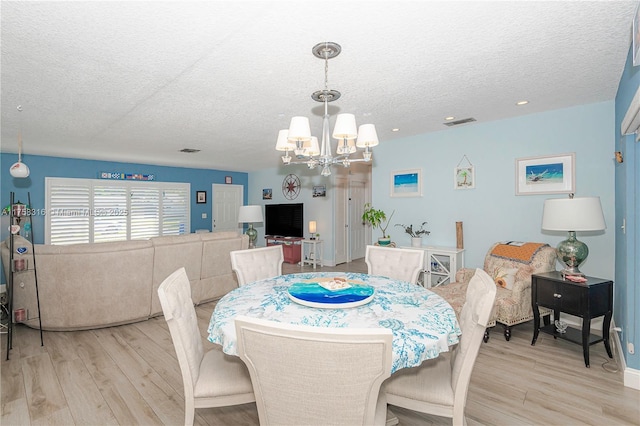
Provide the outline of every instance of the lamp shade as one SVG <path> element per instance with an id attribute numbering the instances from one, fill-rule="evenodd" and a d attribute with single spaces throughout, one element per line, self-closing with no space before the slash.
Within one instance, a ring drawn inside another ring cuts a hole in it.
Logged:
<path id="1" fill-rule="evenodd" d="M 358 148 L 373 147 L 378 145 L 379 143 L 376 130 L 374 124 L 364 124 L 359 126 L 358 135 L 356 145 Z"/>
<path id="2" fill-rule="evenodd" d="M 339 114 L 336 119 L 336 122 L 334 127 L 333 138 L 338 139 L 355 139 L 357 136 L 357 129 L 356 122 L 354 114 L 348 114 Z"/>
<path id="3" fill-rule="evenodd" d="M 295 147 L 295 143 L 292 142 L 288 140 L 288 134 L 289 130 L 288 129 L 284 129 L 279 131 L 276 145 L 276 150 L 281 151 L 293 150 Z"/>
<path id="4" fill-rule="evenodd" d="M 552 231 L 596 231 L 606 229 L 601 203 L 599 197 L 581 197 L 577 198 L 549 199 L 544 201 L 542 224 L 542 229 Z"/>
<path id="5" fill-rule="evenodd" d="M 315 234 L 317 230 L 316 221 L 310 221 L 309 224 L 309 231 L 311 234 Z"/>
<path id="6" fill-rule="evenodd" d="M 295 116 L 297 117 L 292 117 L 288 131 L 288 136 L 289 141 L 307 141 L 311 140 L 311 133 L 310 129 L 309 120 L 307 117 L 299 116 Z"/>
<path id="7" fill-rule="evenodd" d="M 316 156 L 320 154 L 320 150 L 317 137 L 311 137 L 311 141 L 306 141 L 303 143 L 303 147 L 305 151 L 305 155 L 310 156 Z"/>
<path id="8" fill-rule="evenodd" d="M 248 205 L 246 206 L 240 206 L 238 218 L 238 223 L 251 223 L 262 222 L 263 220 L 262 208 L 258 205 Z"/>

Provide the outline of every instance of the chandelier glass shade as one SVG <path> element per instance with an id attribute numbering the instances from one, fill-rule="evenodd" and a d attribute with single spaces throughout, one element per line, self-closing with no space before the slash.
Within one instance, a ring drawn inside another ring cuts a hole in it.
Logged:
<path id="1" fill-rule="evenodd" d="M 292 117 L 289 128 L 279 131 L 276 146 L 276 150 L 285 152 L 281 159 L 285 165 L 294 164 L 306 164 L 310 169 L 321 168 L 321 175 L 326 176 L 331 175 L 331 165 L 340 164 L 347 168 L 352 162 L 370 162 L 372 154 L 371 149 L 379 143 L 374 124 L 364 124 L 357 128 L 355 115 L 346 113 L 337 115 L 333 133 L 330 133 L 328 103 L 340 99 L 340 92 L 328 88 L 328 60 L 339 55 L 342 49 L 339 44 L 331 42 L 322 42 L 313 47 L 312 51 L 315 56 L 325 61 L 325 89 L 314 92 L 310 97 L 314 100 L 324 104 L 323 124 L 321 141 L 311 135 L 309 118 L 301 116 Z M 330 136 L 337 140 L 336 155 L 333 155 Z M 359 148 L 364 150 L 362 158 L 350 158 Z M 296 160 L 290 155 L 292 152 Z"/>

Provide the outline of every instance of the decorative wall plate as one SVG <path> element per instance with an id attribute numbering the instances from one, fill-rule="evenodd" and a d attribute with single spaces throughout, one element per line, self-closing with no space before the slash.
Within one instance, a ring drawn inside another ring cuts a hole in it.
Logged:
<path id="1" fill-rule="evenodd" d="M 287 199 L 291 200 L 296 199 L 300 192 L 300 179 L 294 174 L 288 174 L 284 179 L 282 184 L 282 188 L 283 194 Z"/>

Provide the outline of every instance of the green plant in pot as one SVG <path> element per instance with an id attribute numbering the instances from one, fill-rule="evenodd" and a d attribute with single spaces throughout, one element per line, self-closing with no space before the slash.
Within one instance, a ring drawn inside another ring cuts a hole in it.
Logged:
<path id="1" fill-rule="evenodd" d="M 420 224 L 419 228 L 414 229 L 412 224 L 410 225 L 396 224 L 395 226 L 402 227 L 405 232 L 412 238 L 412 247 L 421 247 L 422 243 L 422 235 L 428 235 L 431 233 L 423 227 L 428 223 L 425 221 Z"/>
<path id="2" fill-rule="evenodd" d="M 385 246 L 390 244 L 390 237 L 386 233 L 390 221 L 392 217 L 395 212 L 395 209 L 388 218 L 383 210 L 373 208 L 373 207 L 370 203 L 366 203 L 364 207 L 364 211 L 362 216 L 362 220 L 366 223 L 369 223 L 374 229 L 377 228 L 381 231 L 382 237 L 378 238 L 378 244 L 381 246 Z"/>

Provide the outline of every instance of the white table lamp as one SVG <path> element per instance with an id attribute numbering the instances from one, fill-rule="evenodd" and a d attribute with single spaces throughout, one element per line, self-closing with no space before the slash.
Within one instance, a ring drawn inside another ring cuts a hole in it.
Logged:
<path id="1" fill-rule="evenodd" d="M 601 203 L 599 197 L 586 197 L 574 198 L 572 193 L 569 198 L 545 200 L 543 210 L 542 229 L 550 231 L 568 231 L 569 238 L 559 243 L 557 247 L 557 255 L 559 260 L 567 266 L 561 272 L 565 275 L 585 275 L 578 270 L 578 266 L 588 257 L 588 249 L 587 245 L 576 239 L 576 231 L 598 231 L 606 229 Z"/>
<path id="2" fill-rule="evenodd" d="M 309 224 L 309 231 L 311 235 L 310 239 L 315 239 L 315 235 L 317 230 L 317 226 L 316 221 L 310 221 Z"/>
<path id="3" fill-rule="evenodd" d="M 249 205 L 245 206 L 240 206 L 238 220 L 239 223 L 248 223 L 249 227 L 245 233 L 249 238 L 249 248 L 255 248 L 255 244 L 257 237 L 258 232 L 253 228 L 253 223 L 263 222 L 263 217 L 262 210 L 261 206 L 257 205 Z"/>

